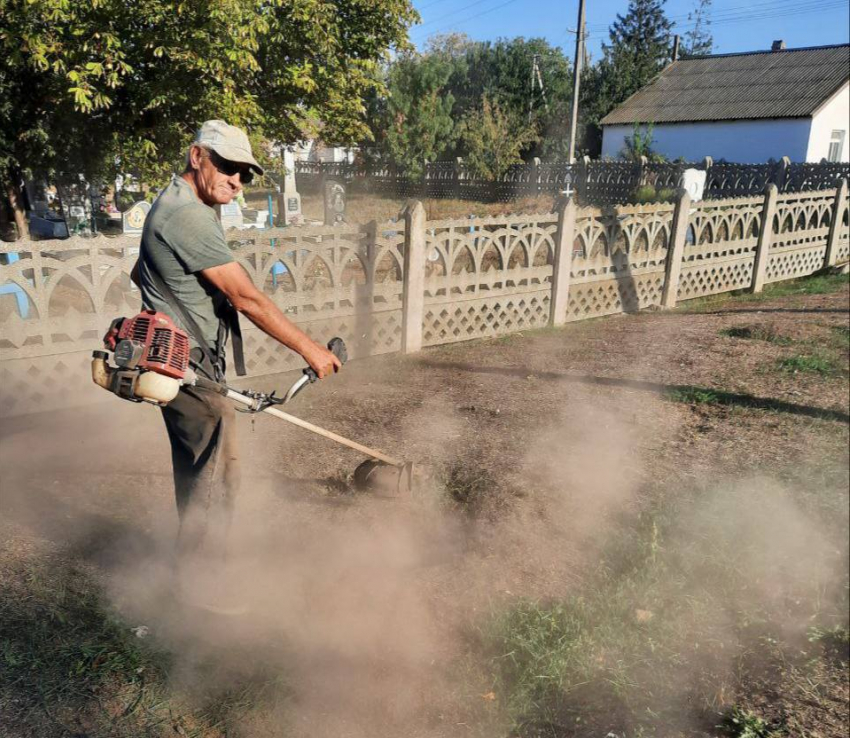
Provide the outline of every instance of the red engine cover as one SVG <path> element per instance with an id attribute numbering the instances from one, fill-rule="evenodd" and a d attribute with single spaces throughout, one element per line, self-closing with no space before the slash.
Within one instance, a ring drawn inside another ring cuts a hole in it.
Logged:
<path id="1" fill-rule="evenodd" d="M 142 348 L 142 353 L 137 365 L 141 369 L 151 371 L 181 380 L 185 376 L 189 359 L 189 340 L 187 334 L 176 326 L 168 315 L 151 310 L 146 310 L 135 317 L 123 320 L 117 330 L 117 337 L 111 328 L 105 339 L 106 344 L 114 341 L 113 346 L 122 340 L 129 340 Z"/>

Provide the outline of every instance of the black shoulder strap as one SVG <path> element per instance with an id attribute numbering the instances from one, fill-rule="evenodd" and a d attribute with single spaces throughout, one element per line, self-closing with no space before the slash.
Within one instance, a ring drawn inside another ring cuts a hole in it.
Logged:
<path id="1" fill-rule="evenodd" d="M 243 341 L 239 319 L 237 310 L 228 302 L 226 306 L 225 320 L 227 321 L 230 331 L 233 349 L 234 366 L 237 376 L 245 376 L 246 372 L 243 348 Z"/>

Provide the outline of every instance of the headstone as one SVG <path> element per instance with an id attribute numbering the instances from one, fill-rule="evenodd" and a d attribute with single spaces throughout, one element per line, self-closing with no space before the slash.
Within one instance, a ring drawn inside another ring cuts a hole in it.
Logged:
<path id="1" fill-rule="evenodd" d="M 226 231 L 232 228 L 241 228 L 243 225 L 243 217 L 242 210 L 239 204 L 236 200 L 232 200 L 231 202 L 217 206 L 222 227 Z"/>
<path id="2" fill-rule="evenodd" d="M 346 204 L 346 197 L 345 188 L 339 181 L 327 180 L 324 186 L 324 203 L 325 225 L 338 225 L 346 222 L 345 214 Z"/>
<path id="3" fill-rule="evenodd" d="M 284 149 L 283 155 L 285 172 L 284 174 L 283 191 L 279 197 L 279 219 L 282 219 L 284 225 L 304 225 L 304 219 L 301 207 L 301 198 L 296 186 L 294 153 L 288 149 Z"/>
<path id="4" fill-rule="evenodd" d="M 152 207 L 147 201 L 139 201 L 123 213 L 122 220 L 123 230 L 123 234 L 141 235 L 147 215 Z"/>
<path id="5" fill-rule="evenodd" d="M 687 191 L 693 203 L 703 199 L 707 175 L 707 171 L 690 168 L 685 170 L 681 176 L 680 183 L 680 187 Z"/>

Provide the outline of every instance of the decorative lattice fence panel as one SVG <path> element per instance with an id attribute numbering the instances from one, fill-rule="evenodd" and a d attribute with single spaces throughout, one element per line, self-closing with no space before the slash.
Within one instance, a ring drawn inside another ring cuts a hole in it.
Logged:
<path id="1" fill-rule="evenodd" d="M 772 226 L 772 237 L 768 258 L 765 281 L 772 282 L 804 276 L 823 268 L 830 223 L 835 199 L 835 190 L 831 191 L 782 194 L 777 197 L 777 207 Z"/>
<path id="2" fill-rule="evenodd" d="M 571 274 L 567 320 L 577 320 L 620 312 L 634 312 L 642 308 L 660 304 L 663 288 L 666 257 L 669 244 L 673 205 L 662 204 L 646 206 L 628 206 L 602 212 L 590 208 L 578 210 Z"/>
<path id="3" fill-rule="evenodd" d="M 139 239 L 98 237 L 91 239 L 4 244 L 0 249 L 0 285 L 13 284 L 17 289 L 0 300 L 0 415 L 11 415 L 102 400 L 106 395 L 91 384 L 89 364 L 92 350 L 100 347 L 100 340 L 113 317 L 138 313 L 141 297 L 128 278 L 138 255 Z M 251 232 L 231 231 L 227 234 L 235 255 L 252 278 L 293 321 L 318 340 L 326 341 L 335 334 L 344 338 L 353 357 L 376 354 L 400 349 L 401 319 L 403 223 L 380 226 L 299 228 Z M 275 373 L 301 367 L 303 360 L 242 319 L 248 376 Z"/>
<path id="4" fill-rule="evenodd" d="M 760 197 L 701 202 L 691 209 L 678 290 L 678 300 L 684 300 L 749 287 L 751 283 L 764 199 Z"/>
<path id="5" fill-rule="evenodd" d="M 527 328 L 541 327 L 548 323 L 556 222 L 555 215 L 515 216 L 431 222 L 427 223 L 426 242 L 427 257 L 423 325 L 423 345 L 432 345 L 501 334 Z"/>

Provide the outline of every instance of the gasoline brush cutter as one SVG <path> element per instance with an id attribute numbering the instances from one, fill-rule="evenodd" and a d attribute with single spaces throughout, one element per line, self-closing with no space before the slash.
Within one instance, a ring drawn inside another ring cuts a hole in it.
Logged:
<path id="1" fill-rule="evenodd" d="M 291 400 L 318 377 L 312 368 L 305 368 L 302 375 L 283 396 L 249 390 L 240 391 L 197 374 L 189 365 L 189 336 L 177 326 L 167 314 L 146 310 L 132 318 L 119 318 L 113 321 L 104 339 L 104 350 L 94 351 L 92 357 L 92 380 L 99 386 L 126 400 L 164 406 L 174 399 L 182 386 L 189 385 L 218 393 L 243 406 L 245 412 L 268 414 L 366 455 L 370 458 L 355 470 L 354 481 L 359 488 L 386 493 L 400 494 L 410 492 L 413 480 L 413 464 L 407 463 L 315 425 L 283 411 L 278 408 Z M 347 351 L 342 338 L 333 338 L 327 346 L 344 364 L 347 359 Z M 109 364 L 110 352 L 115 366 Z"/>

